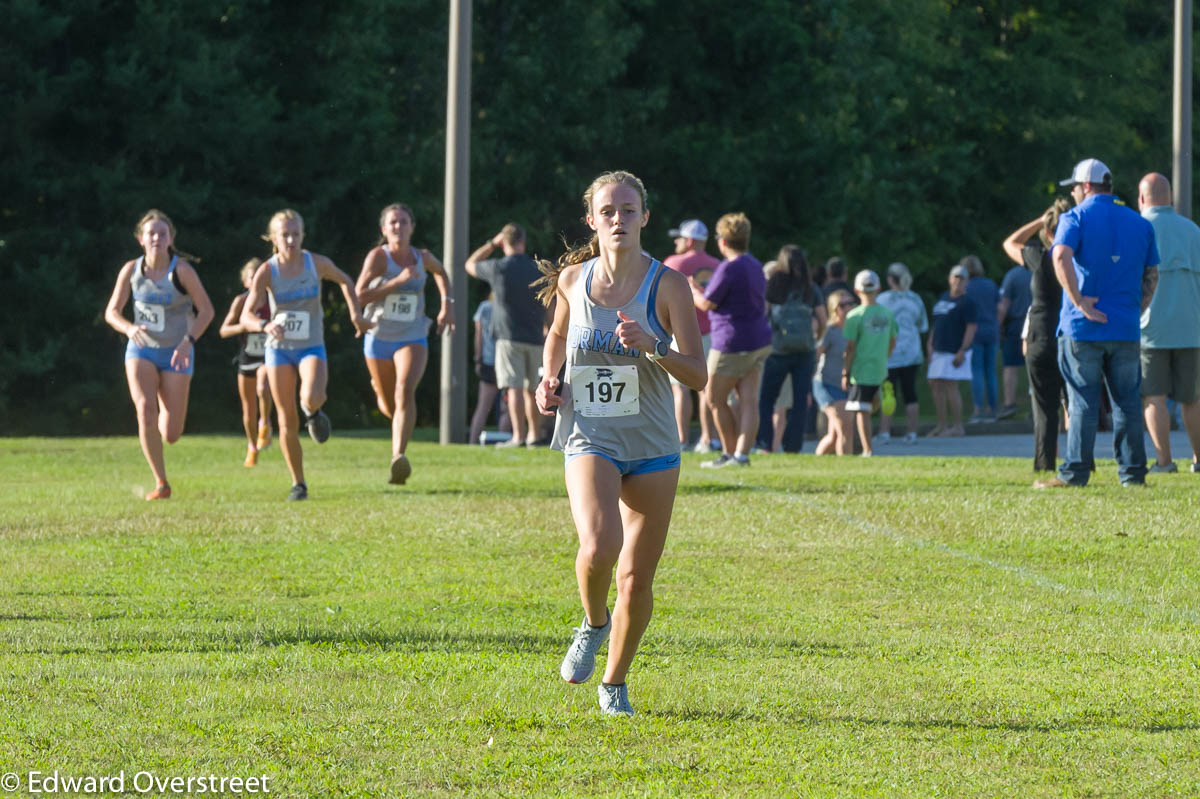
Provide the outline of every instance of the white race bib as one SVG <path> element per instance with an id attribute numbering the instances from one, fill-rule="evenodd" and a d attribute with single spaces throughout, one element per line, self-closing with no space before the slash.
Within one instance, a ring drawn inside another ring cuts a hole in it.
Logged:
<path id="1" fill-rule="evenodd" d="M 249 333 L 247 337 L 245 348 L 245 352 L 247 356 L 260 358 L 265 356 L 266 333 Z"/>
<path id="2" fill-rule="evenodd" d="M 408 322 L 415 320 L 417 314 L 418 296 L 415 292 L 395 292 L 387 295 L 384 300 L 382 318 L 389 321 Z"/>
<path id="3" fill-rule="evenodd" d="M 135 325 L 143 326 L 150 332 L 160 333 L 164 331 L 165 319 L 165 307 L 161 305 L 135 301 L 134 306 Z"/>
<path id="4" fill-rule="evenodd" d="M 310 314 L 306 311 L 289 310 L 278 312 L 273 321 L 284 328 L 284 338 L 288 340 L 307 340 L 310 336 Z"/>
<path id="5" fill-rule="evenodd" d="M 636 415 L 640 411 L 639 388 L 637 365 L 622 366 L 575 366 L 571 368 L 570 381 L 575 412 L 585 417 L 618 417 Z"/>

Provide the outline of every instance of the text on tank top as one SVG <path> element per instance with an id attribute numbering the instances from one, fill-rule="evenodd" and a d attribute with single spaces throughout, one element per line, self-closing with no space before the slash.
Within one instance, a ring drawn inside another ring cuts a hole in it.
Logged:
<path id="1" fill-rule="evenodd" d="M 316 271 L 311 253 L 303 250 L 303 265 L 298 274 L 288 278 L 281 274 L 277 255 L 272 256 L 268 262 L 271 268 L 272 282 L 269 290 L 272 320 L 284 329 L 283 340 L 268 339 L 267 347 L 273 349 L 303 349 L 323 345 L 323 313 L 320 294 L 321 280 Z"/>
<path id="2" fill-rule="evenodd" d="M 192 299 L 175 285 L 175 271 L 179 256 L 173 256 L 166 272 L 162 278 L 154 281 L 145 274 L 145 256 L 139 258 L 130 279 L 135 324 L 144 328 L 151 347 L 160 348 L 175 348 L 185 336 L 194 317 Z"/>
<path id="3" fill-rule="evenodd" d="M 419 249 L 411 248 L 417 259 L 412 268 L 416 276 L 402 283 L 379 301 L 369 303 L 364 312 L 365 319 L 376 323 L 371 332 L 374 338 L 383 341 L 401 341 L 422 338 L 427 334 L 429 321 L 425 314 L 425 287 L 428 277 L 424 267 L 423 256 Z M 389 280 L 393 279 L 403 271 L 403 267 L 396 263 L 386 248 L 382 248 L 387 261 L 385 272 L 371 281 L 369 287 L 374 288 Z"/>
<path id="4" fill-rule="evenodd" d="M 621 307 L 602 306 L 591 299 L 590 289 L 596 258 L 584 264 L 578 282 L 572 291 L 567 339 L 563 399 L 556 424 L 554 447 L 565 452 L 600 452 L 618 460 L 636 460 L 678 453 L 680 449 L 675 422 L 673 397 L 668 373 L 639 350 L 624 347 L 615 333 L 621 311 L 663 342 L 671 339 L 654 310 L 659 284 L 666 267 L 653 259 L 635 296 Z"/>

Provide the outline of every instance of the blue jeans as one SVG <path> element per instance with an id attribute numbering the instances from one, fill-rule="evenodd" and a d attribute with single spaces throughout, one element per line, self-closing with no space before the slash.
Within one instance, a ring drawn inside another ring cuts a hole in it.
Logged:
<path id="1" fill-rule="evenodd" d="M 774 429 L 772 418 L 775 404 L 785 379 L 790 375 L 792 380 L 793 404 L 788 411 L 782 446 L 784 452 L 792 453 L 801 452 L 804 437 L 808 395 L 811 388 L 814 359 L 812 352 L 786 354 L 772 353 L 764 364 L 759 400 L 760 423 L 757 434 L 757 446 L 769 450 L 773 443 Z"/>
<path id="2" fill-rule="evenodd" d="M 1094 444 L 1099 418 L 1101 385 L 1107 383 L 1112 404 L 1115 452 L 1121 483 L 1144 483 L 1147 468 L 1141 395 L 1140 343 L 1136 341 L 1080 341 L 1059 337 L 1059 367 L 1066 385 L 1069 401 L 1069 420 L 1065 459 L 1059 470 L 1059 478 L 1072 485 L 1086 486 L 1093 463 Z"/>
<path id="3" fill-rule="evenodd" d="M 993 342 L 980 342 L 973 344 L 971 361 L 972 375 L 971 385 L 974 408 L 977 413 L 986 409 L 993 412 L 997 410 L 997 374 L 996 365 L 997 343 Z"/>

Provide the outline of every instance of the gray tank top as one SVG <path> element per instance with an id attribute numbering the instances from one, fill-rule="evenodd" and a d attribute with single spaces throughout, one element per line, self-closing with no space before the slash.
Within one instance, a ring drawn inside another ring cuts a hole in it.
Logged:
<path id="1" fill-rule="evenodd" d="M 267 342 L 267 347 L 273 349 L 297 350 L 323 345 L 323 313 L 320 294 L 321 280 L 316 271 L 311 253 L 303 251 L 303 267 L 297 276 L 289 278 L 283 277 L 280 273 L 277 254 L 269 259 L 272 277 L 270 292 L 272 320 L 284 327 L 284 338 L 280 341 L 271 336 Z"/>
<path id="2" fill-rule="evenodd" d="M 558 411 L 552 447 L 567 454 L 597 452 L 618 461 L 637 460 L 678 454 L 681 450 L 675 420 L 673 396 L 667 372 L 638 349 L 626 350 L 615 334 L 619 310 L 664 342 L 672 340 L 654 311 L 659 284 L 666 267 L 653 259 L 637 294 L 625 306 L 609 308 L 595 303 L 590 296 L 590 287 L 597 258 L 583 264 L 582 273 L 569 299 L 570 313 L 562 396 L 564 400 Z"/>
<path id="3" fill-rule="evenodd" d="M 134 324 L 145 326 L 151 347 L 174 349 L 186 335 L 195 316 L 192 299 L 176 287 L 174 280 L 178 256 L 173 256 L 165 276 L 156 281 L 147 277 L 144 272 L 144 257 L 139 258 L 130 280 L 134 311 Z"/>
<path id="4" fill-rule="evenodd" d="M 403 283 L 379 301 L 368 304 L 364 311 L 365 318 L 377 324 L 370 332 L 379 341 L 413 341 L 427 337 L 430 320 L 425 314 L 425 286 L 427 279 L 421 251 L 413 247 L 416 258 L 415 269 L 417 276 Z M 383 251 L 387 259 L 387 265 L 384 274 L 371 281 L 369 287 L 373 288 L 398 275 L 403 270 L 393 259 L 385 247 Z"/>

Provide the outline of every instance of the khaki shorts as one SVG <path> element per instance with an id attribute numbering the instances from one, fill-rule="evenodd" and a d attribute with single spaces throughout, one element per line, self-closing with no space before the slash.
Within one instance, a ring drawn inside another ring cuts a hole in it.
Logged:
<path id="1" fill-rule="evenodd" d="M 772 351 L 772 347 L 768 345 L 757 350 L 745 352 L 731 353 L 726 353 L 713 349 L 708 353 L 707 364 L 709 374 L 714 375 L 739 379 L 756 370 L 761 368 Z"/>
<path id="2" fill-rule="evenodd" d="M 544 346 L 508 340 L 497 340 L 495 351 L 495 366 L 497 385 L 500 389 L 519 388 L 534 390 L 539 382 L 539 374 Z"/>
<path id="3" fill-rule="evenodd" d="M 704 357 L 706 364 L 711 348 L 711 335 L 703 335 L 701 338 Z M 669 376 L 670 382 L 673 386 L 682 386 L 682 383 L 672 376 Z M 673 337 L 669 345 L 677 351 L 679 351 L 677 340 Z"/>
<path id="4" fill-rule="evenodd" d="M 1143 348 L 1140 355 L 1142 375 L 1141 395 L 1145 397 L 1158 396 L 1167 396 L 1176 401 L 1185 404 L 1195 403 L 1200 395 L 1200 348 L 1181 348 L 1173 349 Z"/>

